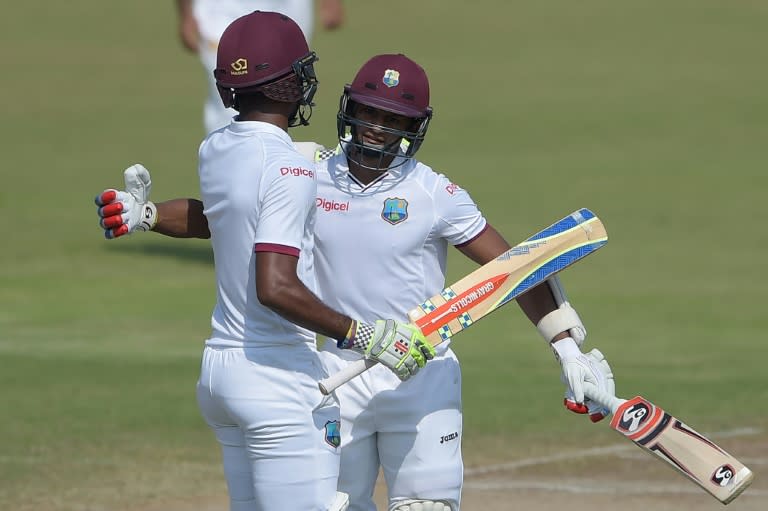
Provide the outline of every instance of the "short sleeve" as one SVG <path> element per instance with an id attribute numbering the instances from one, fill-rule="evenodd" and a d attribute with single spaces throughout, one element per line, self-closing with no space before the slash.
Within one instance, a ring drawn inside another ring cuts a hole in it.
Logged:
<path id="1" fill-rule="evenodd" d="M 296 256 L 301 248 L 309 217 L 315 206 L 317 188 L 314 169 L 308 167 L 298 158 L 293 165 L 273 166 L 265 176 L 264 187 L 260 202 L 260 212 L 254 243 L 256 247 L 291 247 L 296 249 Z"/>
<path id="2" fill-rule="evenodd" d="M 462 245 L 471 241 L 482 233 L 487 225 L 486 220 L 467 191 L 458 186 L 443 175 L 439 175 L 433 195 L 437 220 L 437 234 L 453 245 Z"/>

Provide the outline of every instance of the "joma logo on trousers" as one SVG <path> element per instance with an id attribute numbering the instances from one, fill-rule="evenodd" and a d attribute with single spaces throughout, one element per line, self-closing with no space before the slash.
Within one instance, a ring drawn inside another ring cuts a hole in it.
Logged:
<path id="1" fill-rule="evenodd" d="M 459 435 L 458 432 L 454 432 L 440 437 L 440 442 L 441 444 L 457 439 Z"/>

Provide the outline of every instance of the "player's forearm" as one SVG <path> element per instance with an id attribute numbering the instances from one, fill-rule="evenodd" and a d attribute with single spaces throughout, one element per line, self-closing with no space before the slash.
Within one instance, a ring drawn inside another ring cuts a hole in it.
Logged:
<path id="1" fill-rule="evenodd" d="M 330 338 L 338 340 L 345 338 L 352 323 L 352 319 L 328 307 L 309 291 L 301 282 L 297 281 L 297 285 L 278 288 L 265 297 L 259 296 L 261 303 L 274 311 L 284 318 L 293 323 Z"/>
<path id="2" fill-rule="evenodd" d="M 544 339 L 552 343 L 570 337 L 580 347 L 583 343 L 587 334 L 586 329 L 575 309 L 570 304 L 558 275 L 552 275 L 540 287 L 547 287 L 556 308 L 541 318 L 536 324 L 537 329 Z"/>
<path id="3" fill-rule="evenodd" d="M 545 316 L 557 308 L 554 298 L 548 284 L 545 282 L 533 288 L 517 298 L 516 300 L 519 306 L 529 320 L 535 325 Z M 565 331 L 562 336 L 558 336 L 557 339 L 564 337 L 568 334 Z"/>
<path id="4" fill-rule="evenodd" d="M 462 253 L 480 265 L 486 264 L 511 248 L 509 244 L 494 227 L 488 224 L 483 233 L 469 243 L 458 248 Z M 533 288 L 517 298 L 517 303 L 531 322 L 535 325 L 545 316 L 558 307 L 547 284 L 543 283 Z M 555 337 L 558 339 L 567 336 L 567 331 Z"/>
<path id="5" fill-rule="evenodd" d="M 206 239 L 210 238 L 210 233 L 205 215 L 203 213 L 203 203 L 197 199 L 186 198 L 182 199 L 174 199 L 155 204 L 158 212 L 158 220 L 153 229 L 157 233 L 176 238 L 199 238 Z"/>
<path id="6" fill-rule="evenodd" d="M 345 338 L 350 329 L 352 322 L 350 318 L 335 311 L 319 300 L 303 283 L 297 275 L 298 257 L 281 253 L 258 251 L 256 255 L 256 289 L 259 302 L 293 323 L 325 336 L 340 340 Z"/>

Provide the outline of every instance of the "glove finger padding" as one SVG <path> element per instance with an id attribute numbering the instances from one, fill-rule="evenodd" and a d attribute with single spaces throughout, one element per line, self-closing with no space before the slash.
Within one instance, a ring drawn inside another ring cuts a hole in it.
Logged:
<path id="1" fill-rule="evenodd" d="M 114 216 L 119 215 L 124 211 L 124 207 L 122 202 L 113 202 L 105 205 L 98 209 L 98 215 L 102 218 L 106 218 Z"/>
<path id="2" fill-rule="evenodd" d="M 567 409 L 575 413 L 582 414 L 589 414 L 591 422 L 598 422 L 600 421 L 610 414 L 610 411 L 588 398 L 586 398 L 584 403 L 576 403 L 570 390 L 566 390 L 566 395 L 564 399 L 564 404 Z"/>
<path id="3" fill-rule="evenodd" d="M 415 342 L 418 349 L 422 354 L 424 356 L 425 362 L 433 359 L 436 353 L 433 346 L 428 342 L 424 343 L 420 340 L 416 340 Z"/>
<path id="4" fill-rule="evenodd" d="M 151 183 L 147 169 L 140 165 L 134 165 L 124 171 L 126 191 L 119 191 L 112 189 L 107 189 L 96 197 L 95 202 L 99 207 L 96 214 L 101 218 L 100 225 L 105 231 L 106 239 L 112 239 L 138 231 L 142 232 L 151 230 L 157 222 L 157 207 L 147 198 L 151 187 Z"/>
<path id="5" fill-rule="evenodd" d="M 113 189 L 106 189 L 95 197 L 95 202 L 98 207 L 97 213 L 100 218 L 100 225 L 104 230 L 104 234 L 107 239 L 112 239 L 138 231 L 142 232 L 151 230 L 157 222 L 157 208 L 149 199 L 151 188 L 151 181 L 149 171 L 139 163 L 127 168 L 124 172 L 125 191 L 120 191 Z"/>
<path id="6" fill-rule="evenodd" d="M 583 381 L 587 381 L 596 385 L 597 383 L 587 360 L 575 342 L 572 338 L 565 338 L 552 343 L 552 348 L 561 366 L 561 380 L 571 392 L 573 397 L 573 401 L 577 403 L 584 403 Z"/>
<path id="7" fill-rule="evenodd" d="M 598 367 L 604 378 L 603 382 L 605 386 L 602 390 L 612 396 L 615 396 L 615 382 L 613 373 L 608 362 L 600 351 L 595 348 L 585 355 L 592 360 Z M 591 400 L 588 400 L 590 419 L 594 422 L 598 422 L 604 418 L 611 414 L 611 410 Z"/>
<path id="8" fill-rule="evenodd" d="M 124 210 L 124 205 L 122 201 L 126 199 L 135 200 L 130 194 L 112 189 L 107 189 L 96 196 L 94 201 L 98 207 L 97 214 L 100 217 L 99 224 L 104 231 L 105 238 L 112 239 L 127 234 L 129 230 L 128 226 L 124 226 L 126 220 L 121 214 Z"/>
<path id="9" fill-rule="evenodd" d="M 588 406 L 584 403 L 578 403 L 576 402 L 570 389 L 567 389 L 565 393 L 564 402 L 564 406 L 569 410 L 575 413 L 582 414 L 588 413 Z"/>
<path id="10" fill-rule="evenodd" d="M 124 218 L 120 215 L 115 215 L 111 216 L 107 216 L 101 219 L 100 226 L 105 229 L 111 229 L 119 227 L 125 223 Z"/>
<path id="11" fill-rule="evenodd" d="M 598 349 L 594 349 L 584 355 L 595 376 L 595 384 L 597 388 L 611 395 L 615 395 L 615 383 L 613 374 L 609 364 L 602 353 Z M 576 413 L 584 414 L 588 413 L 592 422 L 599 422 L 611 413 L 610 410 L 588 398 L 585 399 L 583 404 L 576 402 L 573 392 L 567 386 L 564 402 L 566 407 L 570 410 Z"/>
<path id="12" fill-rule="evenodd" d="M 142 164 L 135 164 L 125 169 L 124 174 L 125 190 L 129 193 L 140 203 L 144 203 L 148 201 L 151 190 L 151 180 L 149 172 Z"/>
<path id="13" fill-rule="evenodd" d="M 120 237 L 124 235 L 129 234 L 129 227 L 125 224 L 123 224 L 111 229 L 105 229 L 105 238 L 112 239 Z"/>
<path id="14" fill-rule="evenodd" d="M 138 210 L 139 206 L 137 205 L 136 200 L 132 195 L 124 191 L 107 190 L 97 197 L 97 204 L 100 199 L 105 199 L 109 202 L 103 202 L 103 206 L 97 209 L 97 213 L 100 218 L 100 225 L 105 231 L 105 235 L 109 240 L 127 233 L 130 229 L 130 226 L 126 226 L 125 232 L 117 232 L 116 229 L 129 222 L 130 212 Z M 128 217 L 124 216 L 122 212 L 128 212 Z M 115 232 L 107 232 L 112 229 Z"/>
<path id="15" fill-rule="evenodd" d="M 94 201 L 97 206 L 103 206 L 110 203 L 114 201 L 118 192 L 114 189 L 107 189 L 102 192 L 95 197 Z"/>

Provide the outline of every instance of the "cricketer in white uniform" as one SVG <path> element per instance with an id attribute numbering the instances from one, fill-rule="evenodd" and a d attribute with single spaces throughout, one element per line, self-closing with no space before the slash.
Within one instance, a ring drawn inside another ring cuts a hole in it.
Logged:
<path id="1" fill-rule="evenodd" d="M 363 318 L 374 318 L 376 310 L 407 322 L 407 310 L 444 289 L 448 247 L 466 245 L 486 230 L 487 222 L 467 192 L 412 157 L 425 135 L 431 113 L 426 75 L 416 63 L 402 55 L 379 55 L 366 62 L 342 97 L 338 128 L 340 146 L 334 151 L 318 151 L 316 161 L 318 188 L 315 234 L 315 266 L 319 296 L 332 307 Z M 380 466 L 387 484 L 390 509 L 406 509 L 417 502 L 427 510 L 459 509 L 463 475 L 461 448 L 462 423 L 461 374 L 458 361 L 446 342 L 436 347 L 437 355 L 411 381 L 403 382 L 391 377 L 385 367 L 375 366 L 334 391 L 342 404 L 342 462 L 338 489 L 350 495 L 350 510 L 375 511 L 372 495 Z M 359 356 L 328 341 L 322 349 L 336 355 L 327 362 L 334 373 Z M 378 285 L 364 290 L 353 283 L 363 275 Z M 416 138 L 414 142 L 402 144 L 397 126 Z M 364 164 L 351 171 L 348 156 Z M 381 140 L 363 139 L 381 132 Z M 400 115 L 391 115 L 380 108 L 388 108 Z"/>
<path id="2" fill-rule="evenodd" d="M 312 262 L 316 183 L 312 164 L 296 151 L 286 129 L 295 122 L 296 112 L 313 83 L 312 55 L 297 25 L 281 14 L 264 12 L 238 19 L 227 28 L 218 56 L 217 75 L 219 90 L 224 101 L 239 105 L 240 116 L 226 127 L 211 133 L 200 145 L 198 170 L 201 196 L 211 238 L 215 263 L 217 297 L 211 320 L 212 332 L 205 344 L 196 394 L 201 413 L 220 444 L 232 511 L 263 509 L 328 510 L 336 497 L 340 441 L 338 403 L 318 394 L 316 380 L 326 374 L 316 348 L 314 333 L 286 319 L 265 297 L 261 286 L 273 276 L 262 260 L 275 254 L 289 256 L 296 266 L 288 275 L 304 284 L 307 296 L 315 290 Z M 263 71 L 245 68 L 248 73 L 232 72 L 231 62 L 268 62 Z M 271 109 L 272 117 L 262 116 L 262 109 Z M 286 76 L 274 83 L 274 76 Z"/>
<path id="3" fill-rule="evenodd" d="M 409 160 L 368 186 L 362 186 L 348 171 L 346 156 L 340 151 L 317 165 L 318 180 L 317 215 L 315 226 L 315 267 L 320 297 L 333 308 L 366 320 L 376 318 L 376 312 L 405 321 L 407 311 L 426 297 L 439 293 L 444 287 L 448 246 L 467 243 L 483 232 L 487 223 L 468 193 L 420 162 Z M 385 367 L 375 366 L 336 390 L 342 409 L 342 437 L 344 441 L 339 489 L 350 494 L 351 510 L 375 509 L 370 497 L 381 464 L 391 499 L 431 499 L 445 501 L 454 509 L 458 509 L 463 476 L 460 438 L 462 433 L 461 376 L 458 362 L 447 342 L 436 347 L 437 355 L 411 380 L 402 383 Z M 340 357 L 331 370 L 340 370 L 347 361 L 359 358 L 357 354 L 337 348 L 332 341 L 323 346 Z M 378 285 L 364 289 L 353 284 L 362 274 Z"/>
<path id="4" fill-rule="evenodd" d="M 319 509 L 317 503 L 330 503 L 335 495 L 340 442 L 339 409 L 335 399 L 322 399 L 315 382 L 326 374 L 315 348 L 315 334 L 290 322 L 260 303 L 256 295 L 254 258 L 261 252 L 278 251 L 298 257 L 297 275 L 311 291 L 315 289 L 312 268 L 312 234 L 316 189 L 310 164 L 296 153 L 286 131 L 263 122 L 236 122 L 226 129 L 215 132 L 200 146 L 200 183 L 216 264 L 217 301 L 212 316 L 212 336 L 206 341 L 197 393 L 200 410 L 220 442 L 232 500 L 247 503 L 256 500 L 258 509 L 269 509 L 272 502 L 295 502 L 294 510 Z"/>
<path id="5" fill-rule="evenodd" d="M 332 307 L 358 318 L 373 319 L 379 313 L 405 321 L 412 306 L 444 290 L 448 247 L 453 245 L 477 262 L 485 263 L 510 247 L 488 223 L 468 193 L 446 177 L 413 158 L 425 136 L 431 116 L 428 79 L 422 67 L 403 55 L 377 55 L 364 64 L 341 97 L 337 128 L 340 144 L 335 151 L 317 150 L 315 154 L 318 188 L 315 230 L 315 269 L 320 297 Z M 375 511 L 371 498 L 380 466 L 387 484 L 390 511 L 435 511 L 459 509 L 463 476 L 461 447 L 462 429 L 461 374 L 457 359 L 446 341 L 436 347 L 436 356 L 412 379 L 403 383 L 384 367 L 375 366 L 335 390 L 341 406 L 343 445 L 338 489 L 350 495 L 350 511 Z M 559 334 L 555 349 L 567 352 L 564 357 L 584 358 L 591 372 L 606 371 L 594 377 L 605 388 L 610 370 L 599 355 L 582 355 L 569 330 L 584 329 L 575 312 L 563 316 L 559 304 L 547 285 L 537 288 L 518 301 L 535 325 L 545 316 L 555 317 L 553 329 L 544 336 L 549 341 Z M 322 349 L 337 356 L 327 361 L 334 372 L 361 356 L 327 341 Z M 378 286 L 363 289 L 354 284 L 363 276 Z"/>

